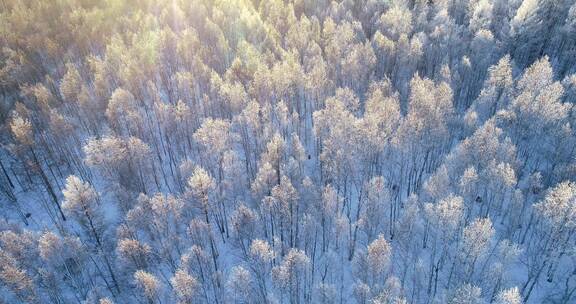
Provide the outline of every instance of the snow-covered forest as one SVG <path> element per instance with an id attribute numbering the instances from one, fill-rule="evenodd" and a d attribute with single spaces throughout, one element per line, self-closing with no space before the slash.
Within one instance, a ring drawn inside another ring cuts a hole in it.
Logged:
<path id="1" fill-rule="evenodd" d="M 0 303 L 70 303 L 87 304 L 252 303 L 465 304 L 576 303 L 576 33 L 576 0 L 0 0 Z"/>

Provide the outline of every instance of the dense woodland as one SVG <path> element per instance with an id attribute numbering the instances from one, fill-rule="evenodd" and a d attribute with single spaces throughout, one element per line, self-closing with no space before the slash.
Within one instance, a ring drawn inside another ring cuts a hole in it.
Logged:
<path id="1" fill-rule="evenodd" d="M 576 5 L 574 0 L 169 0 L 0 0 L 0 303 L 74 303 L 97 304 L 128 303 L 254 303 L 465 304 L 576 303 Z"/>

